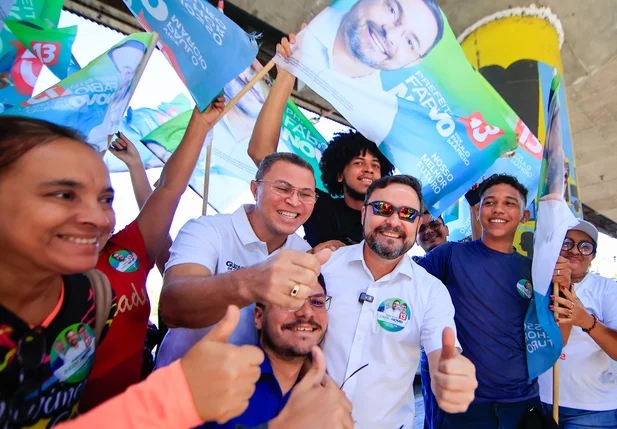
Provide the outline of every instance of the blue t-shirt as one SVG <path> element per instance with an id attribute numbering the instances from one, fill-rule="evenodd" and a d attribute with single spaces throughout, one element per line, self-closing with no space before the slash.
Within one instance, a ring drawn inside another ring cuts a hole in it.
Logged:
<path id="1" fill-rule="evenodd" d="M 525 294 L 524 285 L 531 281 L 531 261 L 518 253 L 506 254 L 489 248 L 479 240 L 463 243 L 446 243 L 434 249 L 417 262 L 431 274 L 441 280 L 449 290 L 455 310 L 455 321 L 459 340 L 463 349 L 463 354 L 474 363 L 479 385 L 475 393 L 477 402 L 519 402 L 538 396 L 537 379 L 530 384 L 528 380 L 524 327 L 524 320 L 531 301 Z"/>
<path id="2" fill-rule="evenodd" d="M 261 375 L 255 386 L 255 390 L 249 401 L 248 408 L 239 416 L 228 421 L 227 423 L 221 424 L 214 422 L 205 423 L 201 428 L 208 429 L 236 429 L 237 424 L 244 427 L 251 428 L 264 424 L 276 417 L 282 410 L 286 404 L 291 394 L 291 390 L 285 395 L 283 395 L 279 384 L 275 376 L 269 359 L 266 353 L 265 358 L 260 367 L 261 371 Z"/>

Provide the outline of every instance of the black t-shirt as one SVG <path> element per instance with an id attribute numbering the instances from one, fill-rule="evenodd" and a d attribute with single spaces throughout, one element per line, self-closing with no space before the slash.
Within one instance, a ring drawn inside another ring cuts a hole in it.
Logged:
<path id="1" fill-rule="evenodd" d="M 347 245 L 359 243 L 363 240 L 361 218 L 361 211 L 349 207 L 345 202 L 344 198 L 333 198 L 323 191 L 317 190 L 319 196 L 315 204 L 314 209 L 310 217 L 304 225 L 305 239 L 312 247 L 329 240 L 339 240 Z"/>
<path id="2" fill-rule="evenodd" d="M 86 275 L 79 275 L 63 276 L 64 284 L 64 294 L 60 308 L 55 316 L 46 327 L 31 328 L 28 324 L 4 307 L 0 306 L 0 428 L 20 428 L 31 427 L 49 428 L 74 416 L 83 390 L 94 361 L 95 349 L 95 312 L 93 292 Z M 115 311 L 115 299 L 110 310 L 107 328 Z"/>

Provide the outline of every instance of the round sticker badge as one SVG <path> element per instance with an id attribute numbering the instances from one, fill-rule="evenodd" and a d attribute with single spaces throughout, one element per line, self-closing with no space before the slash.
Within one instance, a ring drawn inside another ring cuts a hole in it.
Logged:
<path id="1" fill-rule="evenodd" d="M 531 299 L 533 295 L 533 288 L 532 284 L 529 280 L 523 279 L 522 279 L 518 281 L 517 286 L 517 290 L 520 295 L 524 298 L 529 299 Z"/>
<path id="2" fill-rule="evenodd" d="M 136 271 L 139 267 L 139 261 L 137 257 L 133 252 L 125 250 L 120 250 L 113 253 L 109 258 L 109 262 L 112 267 L 118 271 L 123 272 L 132 272 Z"/>
<path id="3" fill-rule="evenodd" d="M 95 349 L 95 335 L 92 329 L 89 325 L 76 323 L 64 329 L 56 338 L 52 346 L 50 354 L 50 364 L 56 378 L 61 381 L 69 383 L 78 383 L 84 380 L 90 372 L 94 361 Z"/>
<path id="4" fill-rule="evenodd" d="M 406 302 L 399 298 L 390 298 L 383 301 L 379 306 L 377 312 L 377 320 L 379 325 L 388 332 L 397 332 L 403 330 L 408 322 L 410 317 L 410 309 Z"/>

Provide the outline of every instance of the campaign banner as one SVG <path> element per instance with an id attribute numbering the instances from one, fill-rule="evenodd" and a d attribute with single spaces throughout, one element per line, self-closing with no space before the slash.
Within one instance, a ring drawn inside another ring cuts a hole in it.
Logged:
<path id="1" fill-rule="evenodd" d="M 138 81 L 139 75 L 149 58 L 156 41 L 156 36 L 151 33 L 136 33 L 127 37 L 94 60 L 83 69 L 77 72 L 36 96 L 4 112 L 4 114 L 23 116 L 45 120 L 78 130 L 85 136 L 87 141 L 101 151 L 106 149 L 109 137 L 117 132 Z"/>
<path id="2" fill-rule="evenodd" d="M 64 0 L 15 0 L 0 30 L 0 113 L 30 98 L 32 94 L 42 68 L 43 64 L 10 30 L 7 23 L 20 21 L 25 22 L 48 29 L 57 28 Z"/>
<path id="3" fill-rule="evenodd" d="M 15 1 L 16 0 L 0 0 L 0 26 L 4 25 L 3 24 L 4 19 L 8 16 Z"/>
<path id="4" fill-rule="evenodd" d="M 7 27 L 19 41 L 19 42 L 31 52 L 61 80 L 68 77 L 72 61 L 72 47 L 77 35 L 77 26 L 47 29 L 34 22 L 7 20 L 5 23 Z"/>
<path id="5" fill-rule="evenodd" d="M 183 94 L 179 94 L 171 102 L 163 102 L 156 108 L 149 108 L 145 107 L 134 109 L 129 107 L 126 114 L 123 119 L 119 131 L 122 133 L 132 142 L 139 152 L 143 164 L 145 169 L 162 167 L 163 163 L 149 150 L 140 142 L 142 138 L 166 122 L 182 113 L 192 109 L 193 103 Z M 128 171 L 126 164 L 109 152 L 104 155 L 104 161 L 111 173 Z"/>
<path id="6" fill-rule="evenodd" d="M 160 34 L 159 44 L 164 54 L 193 97 L 200 111 L 204 111 L 214 98 L 219 95 L 224 86 L 251 65 L 257 55 L 258 47 L 254 36 L 248 34 L 216 8 L 204 0 L 158 0 L 155 7 L 147 0 L 123 0 L 142 26 L 149 32 L 155 31 Z"/>
<path id="7" fill-rule="evenodd" d="M 214 128 L 207 137 L 212 140 L 212 153 L 210 171 L 208 203 L 219 212 L 224 212 L 235 207 L 242 194 L 248 192 L 250 181 L 254 179 L 257 169 L 247 153 L 250 139 L 257 118 L 269 93 L 271 81 L 265 76 L 251 88 Z M 327 142 L 292 101 L 288 101 L 282 123 L 278 150 L 295 153 L 307 160 L 315 169 L 317 186 L 323 189 L 318 164 Z M 165 163 L 178 145 L 189 122 L 190 114 L 180 118 L 176 118 L 143 138 L 141 142 Z M 227 102 L 234 98 L 244 87 L 263 68 L 256 60 L 251 66 L 225 86 L 223 91 Z M 207 141 L 200 155 L 200 158 L 189 184 L 194 191 L 203 197 Z"/>
<path id="8" fill-rule="evenodd" d="M 578 221 L 567 205 L 563 195 L 567 192 L 567 181 L 565 155 L 563 144 L 563 131 L 560 113 L 562 102 L 559 95 L 560 78 L 557 74 L 553 80 L 549 102 L 548 126 L 537 197 L 538 201 L 534 245 L 534 255 L 532 263 L 533 298 L 525 320 L 525 332 L 529 379 L 532 380 L 552 367 L 559 357 L 562 349 L 562 340 L 560 330 L 549 307 L 551 300 L 553 271 L 568 229 L 577 225 Z"/>
<path id="9" fill-rule="evenodd" d="M 400 172 L 413 175 L 422 181 L 425 200 L 432 214 L 440 214 L 466 192 L 499 157 L 517 147 L 516 128 L 519 118 L 482 76 L 471 67 L 439 7 L 433 0 L 403 4 L 396 3 L 385 12 L 375 8 L 371 0 L 336 0 L 315 18 L 299 33 L 290 58 L 276 57 L 275 62 L 295 75 L 328 101 L 359 131 L 369 139 L 374 141 Z"/>

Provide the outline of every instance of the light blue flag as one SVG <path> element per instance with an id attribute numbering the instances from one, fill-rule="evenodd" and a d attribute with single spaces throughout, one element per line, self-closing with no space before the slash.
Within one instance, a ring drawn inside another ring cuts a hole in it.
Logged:
<path id="1" fill-rule="evenodd" d="M 225 85 L 252 64 L 257 55 L 258 47 L 254 36 L 248 34 L 216 8 L 204 0 L 158 0 L 155 7 L 147 0 L 125 0 L 125 3 L 140 23 L 147 31 L 160 33 L 159 43 L 163 52 L 193 97 L 200 111 L 204 111 L 214 98 L 219 95 Z"/>
<path id="2" fill-rule="evenodd" d="M 101 151 L 107 147 L 109 137 L 117 132 L 133 92 L 138 80 L 138 74 L 148 60 L 154 46 L 155 36 L 151 33 L 136 33 L 127 37 L 79 71 L 38 95 L 4 112 L 4 114 L 22 116 L 45 120 L 75 129 L 82 133 L 88 142 Z"/>
<path id="3" fill-rule="evenodd" d="M 437 3 L 429 0 L 399 4 L 386 14 L 373 7 L 371 0 L 334 0 L 297 35 L 290 59 L 275 56 L 275 62 L 292 73 L 333 105 L 359 132 L 378 145 L 380 150 L 400 172 L 413 175 L 421 180 L 423 197 L 430 212 L 435 216 L 441 214 L 464 194 L 501 155 L 518 147 L 514 129 L 519 118 L 483 77 L 471 67 Z"/>
<path id="4" fill-rule="evenodd" d="M 562 349 L 561 332 L 549 307 L 551 301 L 553 272 L 567 231 L 579 223 L 568 207 L 564 197 L 567 179 L 560 113 L 562 101 L 559 96 L 560 78 L 557 74 L 553 80 L 549 102 L 549 114 L 547 126 L 547 137 L 544 150 L 538 193 L 538 206 L 534 244 L 534 255 L 532 264 L 533 296 L 525 321 L 525 334 L 529 379 L 533 380 L 553 366 L 559 357 Z"/>

